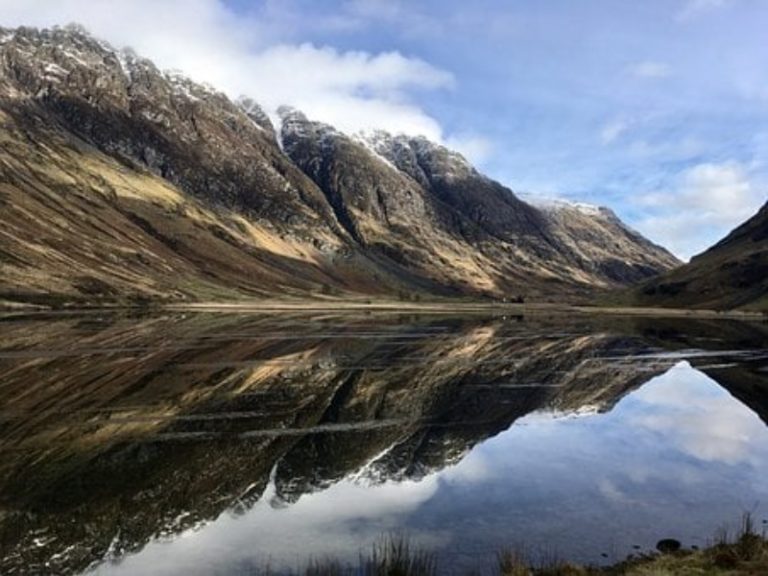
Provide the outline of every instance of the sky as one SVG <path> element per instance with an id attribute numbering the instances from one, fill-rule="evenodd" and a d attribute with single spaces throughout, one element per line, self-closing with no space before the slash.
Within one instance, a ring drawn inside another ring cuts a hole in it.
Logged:
<path id="1" fill-rule="evenodd" d="M 347 132 L 375 129 L 424 135 L 462 152 L 483 172 L 528 198 L 561 198 L 609 206 L 630 225 L 684 259 L 703 251 L 757 211 L 768 198 L 768 4 L 765 0 L 646 0 L 640 3 L 605 0 L 260 0 L 0 0 L 0 26 L 51 26 L 77 22 L 117 47 L 129 46 L 163 68 L 180 70 L 197 80 L 208 82 L 231 96 L 249 95 L 271 112 L 284 103 L 300 108 L 312 119 L 328 122 Z"/>

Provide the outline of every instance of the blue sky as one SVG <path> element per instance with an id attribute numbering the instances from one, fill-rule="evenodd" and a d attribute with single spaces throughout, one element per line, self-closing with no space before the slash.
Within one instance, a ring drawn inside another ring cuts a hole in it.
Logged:
<path id="1" fill-rule="evenodd" d="M 285 102 L 302 108 L 312 117 L 333 123 L 347 131 L 375 128 L 423 134 L 463 151 L 480 169 L 520 193 L 566 198 L 608 205 L 633 226 L 685 258 L 706 248 L 756 211 L 768 197 L 768 1 L 760 0 L 649 0 L 638 2 L 548 0 L 409 1 L 401 0 L 186 0 L 115 0 L 95 3 L 84 0 L 0 0 L 0 25 L 46 25 L 78 21 L 117 46 L 129 45 L 164 67 L 180 69 L 233 95 L 252 94 L 270 110 Z"/>

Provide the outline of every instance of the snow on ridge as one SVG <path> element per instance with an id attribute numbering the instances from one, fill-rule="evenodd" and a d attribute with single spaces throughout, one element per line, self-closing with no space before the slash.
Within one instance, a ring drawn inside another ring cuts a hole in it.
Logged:
<path id="1" fill-rule="evenodd" d="M 441 170 L 442 176 L 449 179 L 458 177 L 464 171 L 474 169 L 467 159 L 457 151 L 451 149 L 440 143 L 429 139 L 423 136 L 412 136 L 404 133 L 394 134 L 380 129 L 361 131 L 353 135 L 354 139 L 395 167 L 401 163 L 404 154 L 406 158 L 405 164 L 410 163 L 407 158 L 411 157 L 430 158 L 436 153 L 438 158 L 449 161 Z"/>
<path id="2" fill-rule="evenodd" d="M 541 210 L 552 214 L 563 213 L 570 211 L 576 211 L 587 216 L 601 219 L 621 228 L 628 234 L 645 241 L 646 239 L 642 234 L 619 217 L 611 208 L 582 202 L 572 201 L 565 200 L 561 198 L 539 196 L 534 194 L 526 193 L 519 193 L 518 196 L 526 202 Z"/>
<path id="3" fill-rule="evenodd" d="M 266 132 L 265 128 L 257 122 L 247 113 L 246 112 L 246 117 L 255 128 L 262 132 Z"/>
<path id="4" fill-rule="evenodd" d="M 390 151 L 392 144 L 392 137 L 389 133 L 379 130 L 372 131 L 359 131 L 351 136 L 352 140 L 366 148 L 371 154 L 384 163 L 392 168 L 396 168 L 392 161 L 388 159 L 384 150 Z"/>
<path id="5" fill-rule="evenodd" d="M 76 62 L 80 65 L 85 67 L 89 66 L 89 63 L 79 56 L 80 55 L 70 50 L 66 49 L 62 49 L 61 52 L 64 56 Z"/>
<path id="6" fill-rule="evenodd" d="M 170 85 L 175 95 L 182 97 L 192 102 L 196 102 L 200 100 L 200 98 L 194 95 L 192 90 L 194 85 L 181 71 L 173 69 L 163 71 L 163 75 Z"/>
<path id="7" fill-rule="evenodd" d="M 274 114 L 272 117 L 268 115 L 274 127 L 275 137 L 276 142 L 280 150 L 285 154 L 285 146 L 283 136 L 283 121 L 282 117 L 278 114 Z"/>
<path id="8" fill-rule="evenodd" d="M 294 135 L 298 137 L 306 137 L 309 122 L 305 115 L 299 110 L 293 107 L 284 105 L 277 108 L 277 112 L 279 131 L 282 137 L 289 135 Z"/>
<path id="9" fill-rule="evenodd" d="M 611 213 L 609 208 L 584 202 L 566 200 L 561 198 L 541 196 L 527 193 L 517 193 L 521 199 L 537 208 L 553 212 L 567 210 L 574 210 L 582 214 L 589 216 L 605 216 Z"/>
<path id="10" fill-rule="evenodd" d="M 598 404 L 586 404 L 579 407 L 570 409 L 563 409 L 555 407 L 545 408 L 532 413 L 525 419 L 533 421 L 546 421 L 583 418 L 594 416 L 600 414 L 604 407 Z"/>
<path id="11" fill-rule="evenodd" d="M 202 82 L 198 82 L 192 79 L 182 71 L 177 69 L 169 69 L 161 71 L 162 76 L 169 84 L 173 90 L 175 95 L 183 97 L 194 103 L 209 96 L 214 97 L 221 94 L 215 87 L 208 83 Z M 146 61 L 153 65 L 151 61 Z"/>
<path id="12" fill-rule="evenodd" d="M 404 136 L 417 154 L 428 154 L 434 151 L 438 151 L 446 155 L 454 165 L 472 170 L 474 169 L 471 163 L 459 152 L 446 146 L 445 144 L 433 141 L 424 136 L 409 137 Z"/>
<path id="13" fill-rule="evenodd" d="M 44 70 L 45 75 L 48 76 L 60 77 L 62 76 L 66 77 L 69 73 L 69 71 L 55 63 L 50 62 L 45 65 Z"/>
<path id="14" fill-rule="evenodd" d="M 98 47 L 106 53 L 115 54 L 118 52 L 112 45 L 105 41 L 90 35 L 86 30 L 83 35 L 93 40 Z"/>
<path id="15" fill-rule="evenodd" d="M 131 65 L 133 60 L 135 56 L 132 51 L 125 48 L 115 52 L 115 56 L 125 77 L 130 81 L 132 81 L 132 74 Z"/>
<path id="16" fill-rule="evenodd" d="M 257 102 L 254 99 L 244 95 L 237 97 L 233 102 L 238 109 L 242 112 L 257 129 L 263 132 L 268 133 L 273 137 L 277 136 L 275 127 L 275 123 L 265 109 Z"/>
<path id="17" fill-rule="evenodd" d="M 322 149 L 332 146 L 338 137 L 346 134 L 335 127 L 329 124 L 308 119 L 306 115 L 301 111 L 291 106 L 280 106 L 277 111 L 281 121 L 280 125 L 283 138 L 288 135 L 304 138 L 309 134 L 318 139 Z"/>

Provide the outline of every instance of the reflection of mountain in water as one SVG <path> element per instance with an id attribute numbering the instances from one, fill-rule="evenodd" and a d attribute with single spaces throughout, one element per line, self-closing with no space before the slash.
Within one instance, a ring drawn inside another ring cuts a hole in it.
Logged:
<path id="1" fill-rule="evenodd" d="M 522 416 L 537 409 L 558 412 L 607 411 L 627 393 L 673 365 L 679 357 L 659 354 L 663 349 L 759 347 L 765 343 L 765 329 L 717 328 L 718 340 L 708 340 L 709 326 L 679 334 L 673 325 L 590 326 L 541 321 L 447 320 L 416 321 L 304 318 L 191 315 L 142 319 L 57 317 L 44 322 L 5 320 L 0 358 L 0 572 L 12 574 L 24 569 L 61 574 L 75 572 L 109 557 L 140 549 L 149 539 L 174 534 L 217 517 L 224 510 L 245 510 L 261 497 L 272 475 L 276 490 L 273 505 L 284 505 L 354 474 L 372 482 L 421 477 L 460 460 L 475 444 L 504 430 Z M 744 362 L 729 366 L 708 356 L 692 361 L 766 418 L 765 377 Z"/>
<path id="2" fill-rule="evenodd" d="M 768 425 L 768 371 L 765 366 L 768 355 L 768 325 L 736 322 L 708 321 L 686 322 L 682 327 L 678 321 L 655 319 L 641 323 L 638 331 L 648 344 L 676 351 L 681 354 L 692 353 L 686 356 L 692 367 L 702 372 L 726 389 L 736 398 L 751 409 Z M 695 350 L 704 350 L 705 354 L 697 354 Z"/>

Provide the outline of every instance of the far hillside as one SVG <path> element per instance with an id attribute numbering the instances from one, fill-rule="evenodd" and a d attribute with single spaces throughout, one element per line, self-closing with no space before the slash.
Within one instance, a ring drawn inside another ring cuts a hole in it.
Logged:
<path id="1" fill-rule="evenodd" d="M 768 310 L 768 203 L 766 203 L 755 216 L 734 230 L 724 239 L 703 253 L 693 258 L 690 263 L 662 275 L 621 296 L 622 302 L 640 306 L 689 307 L 721 310 L 725 309 Z"/>

